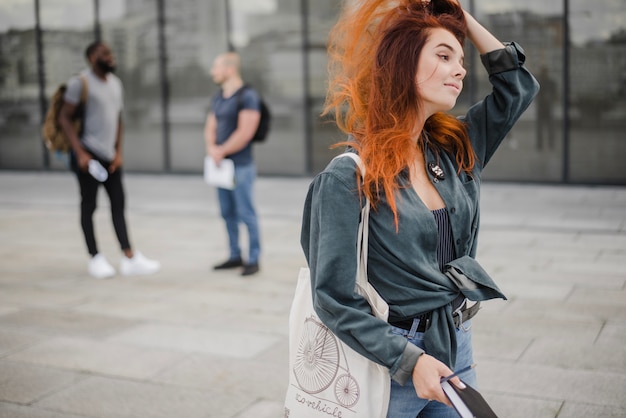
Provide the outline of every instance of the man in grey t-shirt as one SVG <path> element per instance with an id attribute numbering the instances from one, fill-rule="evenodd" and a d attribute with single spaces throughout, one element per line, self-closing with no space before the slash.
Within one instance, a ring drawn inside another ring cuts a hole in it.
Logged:
<path id="1" fill-rule="evenodd" d="M 84 126 L 80 140 L 83 147 L 99 158 L 112 162 L 114 167 L 121 166 L 121 154 L 116 147 L 119 140 L 121 146 L 122 134 L 122 122 L 121 118 L 123 107 L 123 88 L 120 79 L 112 73 L 107 74 L 105 79 L 100 78 L 93 70 L 89 69 L 82 72 L 80 76 L 86 78 L 88 89 L 88 95 L 85 108 L 84 119 Z M 82 85 L 79 77 L 75 77 L 70 80 L 64 97 L 66 102 L 79 103 Z M 77 153 L 77 157 L 81 156 Z"/>
<path id="2" fill-rule="evenodd" d="M 89 274 L 97 278 L 107 278 L 115 275 L 115 269 L 98 250 L 94 232 L 93 218 L 98 190 L 101 183 L 105 187 L 111 203 L 111 211 L 114 227 L 123 255 L 120 265 L 120 271 L 124 275 L 147 274 L 154 273 L 160 269 L 160 263 L 145 257 L 137 251 L 133 251 L 129 241 L 124 213 L 125 197 L 122 182 L 122 132 L 123 87 L 120 79 L 113 74 L 115 67 L 115 60 L 109 45 L 97 40 L 88 46 L 85 53 L 90 68 L 68 82 L 59 121 L 71 145 L 71 158 L 72 168 L 78 179 L 81 195 L 81 224 L 88 251 L 91 256 L 88 266 Z M 78 135 L 74 129 L 72 121 L 80 101 L 82 86 L 81 77 L 86 81 L 87 93 L 82 128 Z"/>

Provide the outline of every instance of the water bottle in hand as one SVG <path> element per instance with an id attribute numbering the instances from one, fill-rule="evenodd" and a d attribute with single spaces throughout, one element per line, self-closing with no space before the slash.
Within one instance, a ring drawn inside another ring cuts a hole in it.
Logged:
<path id="1" fill-rule="evenodd" d="M 100 182 L 106 181 L 108 177 L 108 173 L 106 169 L 102 165 L 100 162 L 94 159 L 90 159 L 88 166 L 88 171 L 94 178 Z"/>

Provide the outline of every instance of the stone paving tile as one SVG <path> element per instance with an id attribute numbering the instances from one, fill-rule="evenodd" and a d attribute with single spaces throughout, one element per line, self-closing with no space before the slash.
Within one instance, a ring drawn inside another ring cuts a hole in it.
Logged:
<path id="1" fill-rule="evenodd" d="M 538 231 L 527 230 L 515 227 L 509 224 L 505 224 L 505 226 L 493 226 L 489 224 L 488 220 L 491 216 L 485 216 L 485 221 L 481 220 L 480 241 L 478 249 L 479 253 L 488 249 L 492 250 L 496 250 L 500 248 L 511 248 L 509 247 L 530 248 L 538 242 L 537 237 Z"/>
<path id="2" fill-rule="evenodd" d="M 482 359 L 513 361 L 519 360 L 531 344 L 533 340 L 530 336 L 525 338 L 509 336 L 505 337 L 495 335 L 491 335 L 485 332 L 482 332 L 482 328 L 476 328 L 479 318 L 473 324 L 474 329 L 480 332 L 474 332 L 472 337 L 473 343 L 473 352 L 476 363 L 480 363 Z"/>
<path id="3" fill-rule="evenodd" d="M 592 248 L 614 249 L 621 250 L 626 250 L 626 235 L 622 234 L 614 233 L 612 234 L 580 234 L 577 239 L 578 242 L 587 247 Z M 624 206 L 620 210 L 623 216 Z"/>
<path id="4" fill-rule="evenodd" d="M 16 312 L 0 316 L 0 326 L 24 329 L 34 332 L 38 330 L 44 333 L 52 334 L 79 335 L 94 337 L 99 336 L 104 336 L 112 334 L 136 325 L 136 321 L 97 315 L 68 311 L 24 309 Z"/>
<path id="5" fill-rule="evenodd" d="M 521 358 L 519 363 L 538 365 L 544 365 L 563 368 L 570 368 L 578 370 L 588 370 L 601 372 L 626 374 L 626 346 L 621 347 L 613 341 L 606 343 L 588 343 L 574 337 L 557 339 L 550 337 L 541 337 L 533 340 Z"/>
<path id="6" fill-rule="evenodd" d="M 42 338 L 32 333 L 27 333 L 16 330 L 8 330 L 0 329 L 0 357 L 6 356 L 10 352 L 29 346 L 40 340 Z"/>
<path id="7" fill-rule="evenodd" d="M 242 413 L 238 414 L 235 418 L 278 418 L 284 415 L 284 404 L 281 402 L 262 400 L 253 405 Z"/>
<path id="8" fill-rule="evenodd" d="M 90 418 L 87 416 L 63 413 L 50 412 L 43 409 L 30 406 L 24 406 L 0 402 L 0 418 Z"/>
<path id="9" fill-rule="evenodd" d="M 603 328 L 600 334 L 597 339 L 597 343 L 608 344 L 616 344 L 616 346 L 624 348 L 624 343 L 626 340 L 626 320 L 620 320 L 618 319 L 614 321 L 609 321 Z"/>
<path id="10" fill-rule="evenodd" d="M 575 289 L 567 300 L 573 303 L 583 303 L 593 305 L 604 305 L 613 306 L 617 308 L 622 308 L 626 309 L 626 289 L 622 290 L 618 290 L 610 289 L 612 290 L 598 289 Z"/>
<path id="11" fill-rule="evenodd" d="M 490 391 L 481 389 L 481 392 L 496 414 L 498 416 L 504 418 L 553 418 L 557 416 L 562 405 L 562 402 L 558 401 L 511 395 L 504 395 Z"/>
<path id="12" fill-rule="evenodd" d="M 503 227 L 508 229 L 511 228 L 524 228 L 524 219 L 519 217 L 517 214 L 498 212 L 492 209 L 491 211 L 487 209 L 483 210 L 481 208 L 481 228 L 483 231 L 490 230 L 496 230 Z M 518 239 L 521 237 L 515 237 L 510 234 L 506 234 L 512 239 Z"/>
<path id="13" fill-rule="evenodd" d="M 580 244 L 565 246 L 556 243 L 553 248 L 550 244 L 545 242 L 528 244 L 526 246 L 504 245 L 500 243 L 481 240 L 485 245 L 480 247 L 478 253 L 480 257 L 502 257 L 502 262 L 511 262 L 511 260 L 522 260 L 526 263 L 537 264 L 541 264 L 547 261 L 558 262 L 582 261 L 595 262 L 603 249 L 590 249 Z M 574 237 L 571 236 L 566 239 L 570 240 Z"/>
<path id="14" fill-rule="evenodd" d="M 217 395 L 209 391 L 202 391 L 177 387 L 99 377 L 91 377 L 55 394 L 35 403 L 34 406 L 61 413 L 84 415 L 95 418 L 163 418 L 182 417 L 189 418 L 226 417 L 233 416 L 246 408 L 251 402 L 241 399 L 241 394 L 236 394 L 229 396 Z"/>
<path id="15" fill-rule="evenodd" d="M 0 293 L 0 303 L 5 302 L 22 303 L 26 302 L 31 306 L 35 306 L 44 308 L 49 307 L 70 307 L 85 301 L 85 296 L 76 294 L 62 290 L 39 287 L 32 287 L 14 286 L 10 292 L 7 291 Z"/>
<path id="16" fill-rule="evenodd" d="M 11 304 L 9 303 L 5 303 L 7 304 L 3 304 L 3 306 L 0 306 L 0 317 L 4 315 L 5 315 L 17 312 L 20 309 L 16 306 L 10 306 Z"/>
<path id="17" fill-rule="evenodd" d="M 287 355 L 283 342 L 269 348 L 269 350 L 277 350 L 283 353 L 285 357 L 262 361 L 257 358 L 248 360 L 236 359 L 231 357 L 196 354 L 179 363 L 153 379 L 153 381 L 212 391 L 225 394 L 239 392 L 256 399 L 280 399 L 285 396 L 287 384 L 288 368 L 285 360 Z"/>
<path id="18" fill-rule="evenodd" d="M 29 404 L 41 398 L 42 397 L 79 382 L 86 377 L 82 374 L 42 367 L 27 365 L 12 362 L 5 360 L 0 360 L 0 401 L 11 402 L 21 404 Z"/>
<path id="19" fill-rule="evenodd" d="M 587 403 L 566 401 L 563 406 L 558 415 L 558 418 L 587 418 L 591 417 L 606 418 L 622 418 L 626 417 L 626 407 L 614 406 L 609 406 Z"/>
<path id="20" fill-rule="evenodd" d="M 73 311 L 98 315 L 104 315 L 117 318 L 122 318 L 134 320 L 141 322 L 149 320 L 152 321 L 169 321 L 174 322 L 196 318 L 200 321 L 206 321 L 204 317 L 211 310 L 204 304 L 190 304 L 183 306 L 177 305 L 166 299 L 156 298 L 139 299 L 130 294 L 111 297 L 95 298 L 74 308 Z"/>
<path id="21" fill-rule="evenodd" d="M 288 319 L 289 313 L 287 309 L 283 312 L 278 312 L 266 313 L 262 312 L 254 313 L 253 316 L 254 320 L 252 321 L 250 315 L 243 313 L 234 313 L 228 320 L 233 329 L 237 329 L 243 332 L 254 331 L 261 329 L 265 332 L 275 335 L 288 336 Z"/>
<path id="22" fill-rule="evenodd" d="M 591 277 L 598 275 L 618 275 L 623 274 L 624 270 L 623 265 L 618 265 L 598 262 L 592 263 L 587 263 L 579 261 L 573 261 L 566 263 L 554 263 L 548 266 L 546 270 L 567 274 L 571 273 L 582 274 L 586 274 Z"/>
<path id="23" fill-rule="evenodd" d="M 207 328 L 176 326 L 157 324 L 139 325 L 134 328 L 117 334 L 109 339 L 109 341 L 145 347 L 152 347 L 188 353 L 196 352 L 221 355 L 237 358 L 251 358 L 263 351 L 277 342 L 277 337 L 259 332 L 240 333 L 240 331 L 215 328 L 211 329 Z"/>
<path id="24" fill-rule="evenodd" d="M 206 291 L 203 291 L 202 286 L 187 290 L 176 291 L 169 295 L 168 299 L 170 303 L 181 305 L 188 303 L 203 303 L 214 308 L 221 309 L 225 312 L 242 310 L 249 311 L 278 312 L 283 312 L 289 308 L 291 301 L 286 298 L 272 298 L 264 292 L 258 292 L 242 291 L 234 289 L 215 289 L 208 285 Z M 271 299 L 271 303 L 267 302 Z"/>
<path id="25" fill-rule="evenodd" d="M 501 281 L 497 283 L 502 292 L 509 298 L 525 298 L 548 301 L 564 301 L 572 292 L 572 286 L 568 284 L 543 283 L 539 281 L 535 281 L 534 283 L 524 283 L 509 281 L 505 282 Z"/>
<path id="26" fill-rule="evenodd" d="M 626 385 L 626 375 L 615 372 L 588 371 L 571 368 L 565 369 L 551 366 L 501 362 L 481 361 L 481 379 L 479 383 L 482 390 L 517 396 L 556 401 L 568 401 L 579 402 L 584 399 L 599 405 L 618 407 L 624 407 L 624 389 Z M 590 390 L 594 392 L 590 399 Z"/>
<path id="27" fill-rule="evenodd" d="M 506 315 L 483 315 L 477 316 L 473 326 L 479 331 L 491 333 L 495 335 L 521 337 L 530 337 L 535 338 L 545 336 L 552 336 L 556 338 L 566 337 L 574 335 L 583 340 L 592 341 L 596 339 L 600 332 L 603 326 L 603 321 L 594 321 L 583 317 L 579 318 L 566 318 L 554 317 L 542 315 L 541 311 L 535 312 L 527 312 L 521 309 L 518 313 L 509 313 L 508 310 Z"/>
<path id="28" fill-rule="evenodd" d="M 172 289 L 166 297 L 135 297 L 136 291 L 121 292 L 116 296 L 93 298 L 88 302 L 75 307 L 74 311 L 115 317 L 154 322 L 179 323 L 201 326 L 217 326 L 223 323 L 225 316 L 237 327 L 250 325 L 250 315 L 254 315 L 255 323 L 265 322 L 267 326 L 283 332 L 281 319 L 285 318 L 290 306 L 293 290 L 278 282 L 274 284 L 259 277 L 251 284 L 246 283 L 239 276 L 224 278 L 223 285 L 213 277 L 206 283 L 193 283 L 190 290 Z M 185 288 L 184 283 L 180 283 L 180 288 Z M 271 304 L 267 304 L 266 300 L 272 300 Z M 233 283 L 234 279 L 240 283 Z"/>
<path id="29" fill-rule="evenodd" d="M 526 321 L 528 318 L 550 320 L 555 319 L 569 321 L 579 321 L 587 324 L 591 323 L 602 324 L 612 320 L 626 324 L 626 307 L 615 305 L 598 303 L 592 304 L 588 304 L 583 301 L 579 302 L 546 303 L 545 301 L 521 300 L 513 300 L 502 303 L 506 304 L 507 314 L 509 314 L 514 318 Z M 584 330 L 577 335 L 586 335 L 589 333 Z"/>
<path id="30" fill-rule="evenodd" d="M 26 363 L 84 372 L 138 379 L 148 379 L 169 366 L 180 362 L 185 356 L 175 352 L 146 348 L 140 348 L 104 342 L 102 341 L 77 338 L 53 338 L 27 348 L 6 357 L 9 361 Z"/>
<path id="31" fill-rule="evenodd" d="M 592 278 L 588 275 L 579 273 L 563 274 L 543 270 L 539 271 L 533 271 L 521 267 L 519 268 L 504 270 L 495 276 L 498 283 L 512 283 L 531 287 L 537 284 L 568 285 L 575 286 L 576 288 L 609 289 L 622 290 L 626 282 L 624 275 L 614 275 L 610 274 L 596 275 Z"/>
<path id="32" fill-rule="evenodd" d="M 537 216 L 527 220 L 524 224 L 524 226 L 541 229 L 557 229 L 572 230 L 590 232 L 613 231 L 620 230 L 622 222 L 621 219 L 610 219 L 586 218 L 583 220 L 577 217 L 577 219 L 569 219 L 565 218 L 561 219 L 547 219 L 543 216 L 543 213 L 538 213 Z"/>
<path id="33" fill-rule="evenodd" d="M 607 250 L 601 250 L 596 262 L 618 265 L 622 265 L 626 259 L 626 249 L 605 249 Z"/>

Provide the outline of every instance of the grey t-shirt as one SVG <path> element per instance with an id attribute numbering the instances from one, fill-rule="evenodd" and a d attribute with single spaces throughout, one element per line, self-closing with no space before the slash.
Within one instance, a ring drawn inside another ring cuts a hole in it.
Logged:
<path id="1" fill-rule="evenodd" d="M 122 84 L 118 77 L 113 74 L 108 74 L 106 81 L 99 78 L 90 70 L 85 70 L 81 74 L 87 77 L 88 93 L 85 112 L 85 119 L 82 137 L 80 139 L 86 149 L 105 161 L 112 161 L 115 155 L 115 145 L 119 119 L 123 106 L 123 89 Z M 68 80 L 67 88 L 64 99 L 71 104 L 79 104 L 82 86 L 79 75 Z"/>

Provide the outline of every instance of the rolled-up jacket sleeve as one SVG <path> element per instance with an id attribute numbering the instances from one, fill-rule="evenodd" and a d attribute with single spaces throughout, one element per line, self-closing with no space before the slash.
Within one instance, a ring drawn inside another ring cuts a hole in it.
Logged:
<path id="1" fill-rule="evenodd" d="M 493 88 L 491 93 L 481 101 L 470 108 L 465 117 L 460 119 L 465 120 L 470 139 L 478 158 L 477 170 L 481 171 L 491 158 L 502 141 L 523 113 L 529 106 L 539 90 L 539 84 L 530 72 L 525 68 L 524 63 L 526 58 L 522 47 L 515 43 L 508 43 L 504 48 L 490 52 L 481 56 L 481 60 L 487 71 Z"/>
<path id="2" fill-rule="evenodd" d="M 357 250 L 356 243 L 361 205 L 355 179 L 356 165 L 351 161 L 341 161 L 335 169 L 318 175 L 311 184 L 305 203 L 302 226 L 301 243 L 310 269 L 314 308 L 319 317 L 328 328 L 347 345 L 369 359 L 390 369 L 390 377 L 402 384 L 407 381 L 419 356 L 424 351 L 408 343 L 405 338 L 393 334 L 388 323 L 372 315 L 368 302 L 355 291 L 357 263 Z"/>

